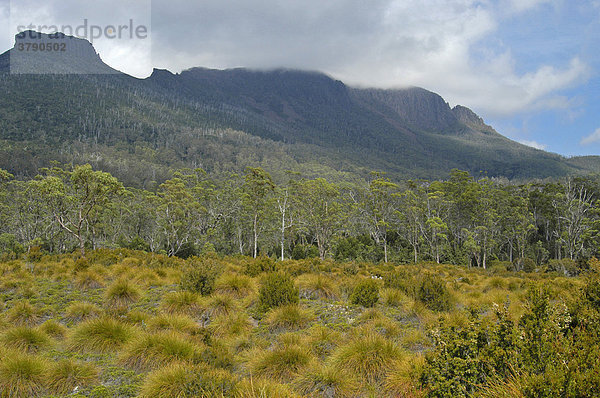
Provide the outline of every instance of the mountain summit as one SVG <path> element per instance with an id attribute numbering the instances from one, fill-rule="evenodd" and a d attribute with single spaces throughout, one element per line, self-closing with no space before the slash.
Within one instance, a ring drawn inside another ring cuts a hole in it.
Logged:
<path id="1" fill-rule="evenodd" d="M 463 106 L 450 107 L 442 97 L 430 91 L 417 87 L 391 90 L 353 88 L 322 73 L 282 69 L 268 70 L 193 68 L 177 74 L 157 69 L 148 79 L 136 79 L 116 71 L 103 63 L 91 44 L 85 40 L 65 37 L 70 49 L 58 59 L 49 53 L 21 59 L 18 51 L 30 42 L 55 46 L 55 39 L 42 34 L 39 39 L 18 38 L 13 49 L 0 56 L 0 71 L 11 72 L 14 60 L 19 59 L 18 72 L 0 77 L 0 137 L 11 150 L 0 151 L 0 166 L 17 174 L 31 174 L 51 160 L 90 162 L 123 178 L 123 173 L 130 174 L 133 184 L 160 179 L 160 174 L 173 167 L 200 167 L 213 172 L 239 171 L 248 165 L 260 165 L 273 171 L 290 169 L 314 175 L 324 172 L 341 175 L 354 174 L 365 175 L 372 170 L 385 171 L 393 178 L 438 178 L 457 168 L 476 174 L 511 178 L 553 177 L 599 170 L 600 160 L 595 157 L 568 159 L 514 142 L 498 133 L 471 110 Z M 57 73 L 34 77 L 26 74 L 49 69 Z"/>
<path id="2" fill-rule="evenodd" d="M 27 30 L 16 35 L 14 47 L 10 51 L 0 55 L 0 70 L 8 71 L 13 74 L 115 74 L 119 72 L 105 64 L 89 41 L 60 33 L 48 34 Z"/>

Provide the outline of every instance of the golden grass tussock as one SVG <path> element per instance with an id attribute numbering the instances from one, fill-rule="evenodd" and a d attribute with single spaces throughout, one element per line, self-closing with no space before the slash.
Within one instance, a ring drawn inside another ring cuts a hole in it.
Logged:
<path id="1" fill-rule="evenodd" d="M 238 383 L 235 377 L 227 371 L 220 369 L 213 369 L 204 365 L 193 365 L 176 363 L 151 372 L 147 377 L 141 387 L 139 398 L 185 398 L 234 397 L 238 396 Z"/>
<path id="2" fill-rule="evenodd" d="M 401 359 L 404 354 L 402 350 L 393 342 L 378 334 L 371 331 L 366 330 L 346 344 L 338 348 L 332 355 L 330 364 L 338 369 L 342 369 L 365 380 L 369 383 L 375 383 L 381 381 L 388 369 L 390 362 Z"/>
<path id="3" fill-rule="evenodd" d="M 15 303 L 12 307 L 6 314 L 6 318 L 8 322 L 14 325 L 21 326 L 34 326 L 39 323 L 40 319 L 40 313 L 39 309 L 30 304 L 29 301 L 23 300 Z"/>
<path id="4" fill-rule="evenodd" d="M 298 376 L 299 372 L 310 364 L 312 357 L 302 346 L 294 345 L 281 345 L 267 351 L 254 352 L 249 364 L 250 373 L 254 376 L 282 382 L 288 382 Z"/>
<path id="5" fill-rule="evenodd" d="M 204 307 L 201 303 L 200 296 L 196 293 L 185 291 L 173 291 L 175 292 L 170 292 L 165 295 L 160 305 L 162 310 L 170 314 L 184 314 L 192 316 L 199 316 L 204 311 Z"/>
<path id="6" fill-rule="evenodd" d="M 7 330 L 0 338 L 0 340 L 3 344 L 6 347 L 29 353 L 35 353 L 48 348 L 52 345 L 53 341 L 45 332 L 36 328 L 32 328 L 25 326 L 17 327 Z"/>
<path id="7" fill-rule="evenodd" d="M 139 300 L 141 296 L 141 292 L 138 286 L 126 279 L 116 279 L 106 290 L 104 296 L 104 302 L 107 307 L 119 309 L 127 308 L 132 304 Z"/>
<path id="8" fill-rule="evenodd" d="M 306 328 L 315 317 L 310 311 L 303 309 L 299 304 L 289 304 L 271 309 L 267 314 L 266 321 L 271 331 L 296 330 Z"/>
<path id="9" fill-rule="evenodd" d="M 302 274 L 296 278 L 295 283 L 299 290 L 302 298 L 332 300 L 339 297 L 339 292 L 333 280 L 327 276 L 319 274 Z"/>
<path id="10" fill-rule="evenodd" d="M 65 320 L 69 322 L 78 323 L 82 321 L 99 317 L 103 313 L 102 309 L 98 306 L 92 303 L 86 302 L 72 302 L 65 310 Z"/>
<path id="11" fill-rule="evenodd" d="M 160 314 L 148 319 L 147 323 L 146 323 L 148 330 L 156 332 L 159 331 L 176 331 L 180 333 L 193 334 L 199 332 L 200 326 L 192 317 L 184 314 Z"/>
<path id="12" fill-rule="evenodd" d="M 360 383 L 353 377 L 343 370 L 329 365 L 323 366 L 315 364 L 309 367 L 294 380 L 292 384 L 297 392 L 306 397 L 332 397 L 349 398 L 358 396 L 360 389 Z"/>
<path id="13" fill-rule="evenodd" d="M 70 335 L 68 341 L 70 349 L 82 352 L 105 352 L 117 350 L 133 337 L 135 333 L 134 328 L 122 322 L 107 317 L 89 320 L 82 323 L 77 326 Z"/>
<path id="14" fill-rule="evenodd" d="M 129 367 L 139 370 L 149 370 L 158 368 L 174 362 L 186 362 L 193 363 L 201 359 L 203 347 L 198 346 L 183 336 L 173 332 L 162 332 L 153 334 L 143 334 L 132 339 L 122 348 L 120 356 L 120 362 Z"/>
<path id="15" fill-rule="evenodd" d="M 91 386 L 99 382 L 99 371 L 97 367 L 90 363 L 80 362 L 70 359 L 63 359 L 50 366 L 46 378 L 46 385 L 49 390 L 57 394 L 66 395 L 72 392 L 77 388 L 83 388 Z"/>
<path id="16" fill-rule="evenodd" d="M 255 293 L 257 289 L 255 281 L 251 277 L 235 273 L 224 273 L 216 280 L 215 287 L 215 291 L 217 294 L 230 295 L 237 299 L 245 298 Z"/>
<path id="17" fill-rule="evenodd" d="M 37 397 L 44 391 L 46 384 L 46 380 L 45 373 L 48 367 L 48 363 L 37 357 L 27 354 L 16 352 L 12 352 L 5 350 L 0 350 L 0 355 L 3 359 L 0 362 L 0 397 L 5 398 Z"/>

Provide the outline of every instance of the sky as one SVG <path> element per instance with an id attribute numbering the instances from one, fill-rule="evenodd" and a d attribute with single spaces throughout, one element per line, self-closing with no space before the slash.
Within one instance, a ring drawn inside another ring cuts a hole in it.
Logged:
<path id="1" fill-rule="evenodd" d="M 37 25 L 66 24 L 73 27 L 81 26 L 84 21 L 104 28 L 134 21 L 149 28 L 147 38 L 94 38 L 94 45 L 105 62 L 115 68 L 138 77 L 147 77 L 154 67 L 177 72 L 196 66 L 224 69 L 233 67 L 270 68 L 282 67 L 321 71 L 352 86 L 390 88 L 418 86 L 440 94 L 452 106 L 460 104 L 471 108 L 502 134 L 517 141 L 566 156 L 600 154 L 600 0 L 225 0 L 99 0 L 92 2 L 76 0 L 0 0 L 0 53 L 12 47 L 18 25 Z"/>

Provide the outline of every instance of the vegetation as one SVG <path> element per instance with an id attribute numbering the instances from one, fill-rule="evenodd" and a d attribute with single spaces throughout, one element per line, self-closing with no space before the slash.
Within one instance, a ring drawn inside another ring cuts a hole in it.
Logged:
<path id="1" fill-rule="evenodd" d="M 213 254 L 185 260 L 129 249 L 99 249 L 86 252 L 87 269 L 82 272 L 77 246 L 72 254 L 43 255 L 32 264 L 28 253 L 0 262 L 2 291 L 0 317 L 0 396 L 56 397 L 77 396 L 163 397 L 180 396 L 277 397 L 378 396 L 384 397 L 511 396 L 516 391 L 523 397 L 594 396 L 600 394 L 600 367 L 599 310 L 600 262 L 593 258 L 581 267 L 580 276 L 569 276 L 553 271 L 532 273 L 497 267 L 483 268 L 425 263 L 415 265 L 337 262 L 329 259 L 270 261 L 277 271 L 248 276 L 246 270 L 266 265 L 264 258 L 218 256 Z M 212 293 L 203 295 L 185 290 L 181 281 L 198 265 L 219 266 Z M 99 274 L 107 284 L 93 288 L 83 287 L 71 276 L 92 271 Z M 20 327 L 10 322 L 20 318 Z M 370 298 L 358 303 L 355 297 Z"/>

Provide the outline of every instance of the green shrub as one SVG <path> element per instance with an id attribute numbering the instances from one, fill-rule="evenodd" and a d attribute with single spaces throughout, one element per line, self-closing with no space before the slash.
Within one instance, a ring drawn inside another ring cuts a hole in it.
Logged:
<path id="1" fill-rule="evenodd" d="M 276 272 L 276 264 L 274 260 L 269 257 L 265 256 L 260 256 L 258 257 L 247 261 L 244 267 L 244 273 L 249 276 L 255 277 L 262 273 L 267 272 Z"/>
<path id="2" fill-rule="evenodd" d="M 440 278 L 433 275 L 425 275 L 422 280 L 418 290 L 418 299 L 427 307 L 435 311 L 448 311 L 451 307 L 451 296 L 449 291 L 446 286 L 445 282 Z"/>
<path id="3" fill-rule="evenodd" d="M 209 295 L 214 291 L 216 279 L 222 273 L 223 269 L 218 263 L 206 261 L 200 261 L 195 258 L 188 262 L 187 268 L 181 278 L 180 285 L 181 289 L 203 295 Z"/>
<path id="4" fill-rule="evenodd" d="M 387 273 L 383 275 L 384 285 L 385 288 L 390 288 L 397 289 L 401 291 L 407 295 L 414 297 L 417 284 L 415 276 L 405 267 L 399 267 L 395 270 Z"/>
<path id="5" fill-rule="evenodd" d="M 371 279 L 365 279 L 357 284 L 353 290 L 350 296 L 350 302 L 356 305 L 360 305 L 364 307 L 372 307 L 378 302 L 379 298 L 379 286 L 375 280 Z"/>
<path id="6" fill-rule="evenodd" d="M 270 273 L 263 279 L 259 293 L 259 309 L 262 311 L 266 311 L 271 308 L 287 304 L 295 304 L 299 302 L 299 292 L 288 275 L 281 273 Z"/>

